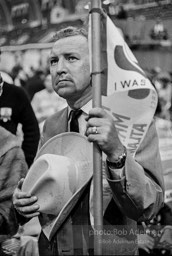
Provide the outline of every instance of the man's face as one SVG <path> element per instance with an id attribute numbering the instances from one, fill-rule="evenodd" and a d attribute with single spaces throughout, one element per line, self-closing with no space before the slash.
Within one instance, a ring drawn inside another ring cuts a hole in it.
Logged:
<path id="1" fill-rule="evenodd" d="M 50 70 L 52 77 L 52 81 L 53 87 L 57 94 L 67 100 L 76 100 L 83 97 L 83 96 L 87 95 L 88 91 L 91 90 L 90 83 L 90 75 L 89 58 L 88 43 L 86 37 L 79 35 L 63 38 L 54 43 L 50 56 Z"/>

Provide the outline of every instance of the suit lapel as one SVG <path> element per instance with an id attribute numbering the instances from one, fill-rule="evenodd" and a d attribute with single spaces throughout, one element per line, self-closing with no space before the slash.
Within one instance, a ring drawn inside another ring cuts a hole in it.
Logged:
<path id="1" fill-rule="evenodd" d="M 39 148 L 43 146 L 45 142 L 49 140 L 51 138 L 58 134 L 63 133 L 68 131 L 68 109 L 67 107 L 65 108 L 51 116 L 52 117 L 48 118 L 44 125 L 43 129 L 43 133 L 41 137 Z"/>
<path id="2" fill-rule="evenodd" d="M 63 133 L 68 131 L 68 108 L 63 109 L 62 111 L 58 112 L 56 116 L 55 117 L 55 125 L 54 136 L 58 134 Z"/>

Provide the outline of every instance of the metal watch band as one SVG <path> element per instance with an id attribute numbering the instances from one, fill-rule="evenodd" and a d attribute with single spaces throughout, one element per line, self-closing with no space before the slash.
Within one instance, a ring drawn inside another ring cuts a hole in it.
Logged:
<path id="1" fill-rule="evenodd" d="M 113 162 L 111 162 L 107 159 L 106 158 L 107 165 L 109 168 L 114 169 L 119 169 L 123 167 L 124 167 L 127 155 L 127 151 L 125 146 L 124 148 L 124 152 L 119 156 L 117 161 Z"/>

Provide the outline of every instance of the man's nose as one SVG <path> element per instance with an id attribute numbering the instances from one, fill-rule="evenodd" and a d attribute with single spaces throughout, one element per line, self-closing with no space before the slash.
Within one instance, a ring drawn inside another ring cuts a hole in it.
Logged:
<path id="1" fill-rule="evenodd" d="M 59 74 L 68 72 L 67 71 L 67 69 L 66 65 L 65 60 L 66 59 L 62 58 L 60 59 L 59 59 L 57 67 L 57 73 Z"/>

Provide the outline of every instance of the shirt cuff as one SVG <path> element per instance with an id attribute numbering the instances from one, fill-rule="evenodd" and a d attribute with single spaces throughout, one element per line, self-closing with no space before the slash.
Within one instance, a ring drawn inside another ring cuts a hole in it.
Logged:
<path id="1" fill-rule="evenodd" d="M 120 169 L 115 169 L 108 166 L 106 162 L 106 166 L 107 174 L 108 178 L 112 180 L 120 180 L 124 177 L 125 177 L 124 171 L 124 167 Z"/>

